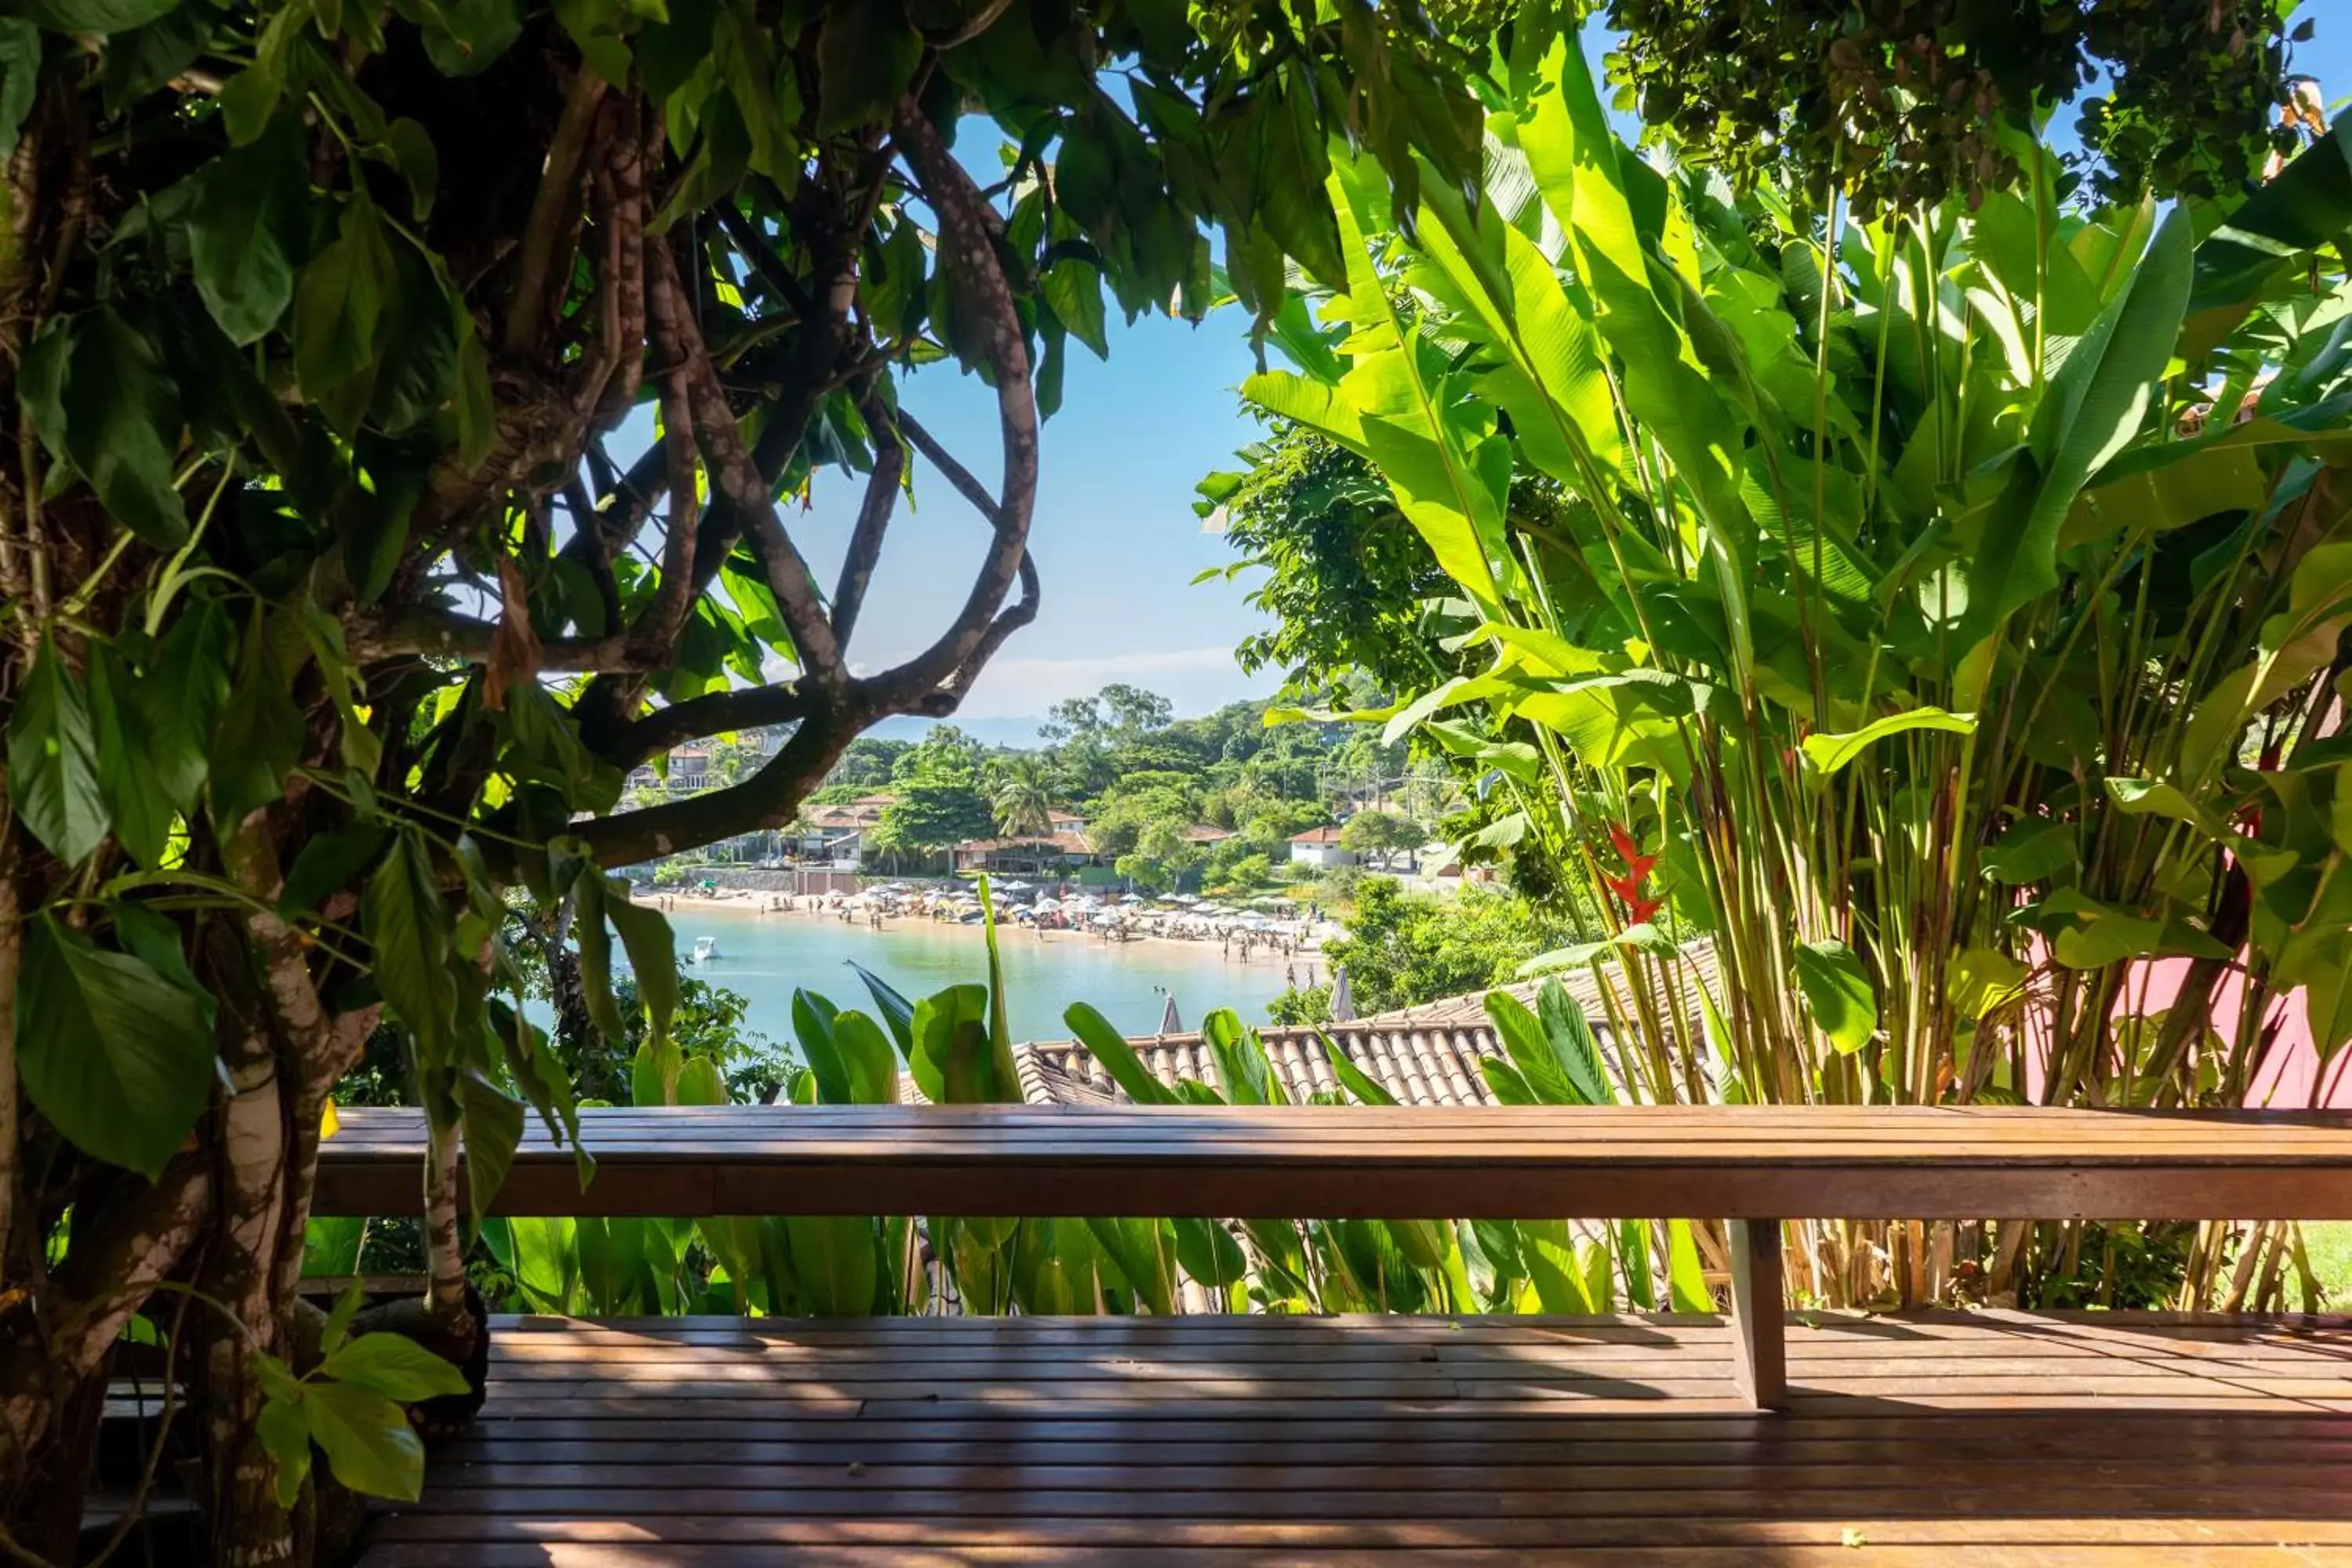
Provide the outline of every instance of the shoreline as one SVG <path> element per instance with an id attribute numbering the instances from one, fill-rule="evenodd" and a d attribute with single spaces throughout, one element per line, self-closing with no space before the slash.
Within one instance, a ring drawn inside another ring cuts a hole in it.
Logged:
<path id="1" fill-rule="evenodd" d="M 800 907 L 769 908 L 765 900 L 797 896 L 748 891 L 738 897 L 656 892 L 647 894 L 646 903 L 674 914 L 720 914 L 772 920 L 823 921 L 878 935 L 894 931 L 968 932 L 975 942 L 985 937 L 982 924 L 934 921 L 919 916 L 885 916 L 879 928 L 864 920 L 841 921 L 835 913 Z M 1203 940 L 1138 932 L 1120 942 L 1110 942 L 1089 931 L 1075 929 L 1042 930 L 1010 921 L 999 924 L 1000 942 L 1087 943 L 1111 949 L 1139 944 L 1198 952 L 1223 945 Z M 1319 947 L 1303 947 L 1286 954 L 1266 942 L 1256 942 L 1244 952 L 1238 943 L 1223 951 L 1224 962 L 1278 973 L 1289 965 L 1313 965 L 1319 982 L 1328 966 Z"/>

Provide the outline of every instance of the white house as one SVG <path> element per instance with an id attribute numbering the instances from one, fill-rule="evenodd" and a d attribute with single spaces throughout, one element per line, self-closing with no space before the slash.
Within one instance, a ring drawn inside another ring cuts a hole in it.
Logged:
<path id="1" fill-rule="evenodd" d="M 1332 825 L 1312 829 L 1292 836 L 1289 842 L 1292 863 L 1327 868 L 1348 866 L 1355 863 L 1355 856 L 1340 843 L 1340 828 Z"/>

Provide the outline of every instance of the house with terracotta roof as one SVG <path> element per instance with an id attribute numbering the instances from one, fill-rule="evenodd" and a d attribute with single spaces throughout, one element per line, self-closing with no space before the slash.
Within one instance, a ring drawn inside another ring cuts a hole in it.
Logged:
<path id="1" fill-rule="evenodd" d="M 1096 858 L 1082 832 L 1058 830 L 1046 835 L 969 840 L 951 847 L 951 863 L 955 872 L 1017 873 L 1056 877 L 1090 862 Z"/>
<path id="2" fill-rule="evenodd" d="M 883 812 L 895 797 L 876 793 L 836 805 L 813 808 L 804 813 L 793 842 L 797 855 L 803 859 L 826 861 L 840 866 L 855 867 L 861 861 L 866 836 L 878 825 Z"/>
<path id="3" fill-rule="evenodd" d="M 1340 843 L 1341 829 L 1336 826 L 1324 826 L 1293 835 L 1289 841 L 1292 863 L 1321 868 L 1328 868 L 1354 865 L 1356 857 Z"/>

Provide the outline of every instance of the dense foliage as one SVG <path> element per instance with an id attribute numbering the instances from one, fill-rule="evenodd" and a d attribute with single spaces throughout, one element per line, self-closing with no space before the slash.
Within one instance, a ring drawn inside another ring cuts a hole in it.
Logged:
<path id="1" fill-rule="evenodd" d="M 1540 788 L 1610 931 L 1548 962 L 1607 969 L 1644 1026 L 1620 1037 L 1622 1081 L 1653 1099 L 2242 1104 L 2292 1007 L 2327 1058 L 2352 1038 L 2343 743 L 2352 578 L 2346 484 L 2351 289 L 2330 238 L 2352 225 L 2352 121 L 2315 142 L 2268 186 L 2225 209 L 2062 211 L 2047 154 L 2019 189 L 1829 230 L 1769 185 L 1737 202 L 1703 174 L 1662 174 L 1612 136 L 1585 64 L 1566 43 L 1513 66 L 1483 207 L 1427 194 L 1408 229 L 1372 184 L 1339 171 L 1352 276 L 1319 310 L 1328 334 L 1246 394 L 1374 464 L 1459 594 L 1477 607 L 1481 668 L 1362 717 L 1425 731 Z M 1828 1297 L 1939 1297 L 1958 1256 L 1948 1240 L 1829 1230 L 1806 1247 L 1809 1285 Z M 2273 1289 L 2292 1247 L 2283 1230 L 2208 1227 L 2194 1250 L 2189 1291 Z M 1725 979 L 1700 1040 L 1672 996 L 1691 987 L 1678 938 L 1706 935 Z M 1565 488 L 1569 507 L 1532 518 L 1515 503 L 1517 475 L 1532 468 Z M 2037 1247 L 2011 1236 L 1980 1260 L 2001 1289 L 2036 1266 Z M 2155 962 L 2181 980 L 2168 1005 L 2147 999 Z M 1527 750 L 1479 735 L 1516 721 L 1536 736 Z"/>
<path id="2" fill-rule="evenodd" d="M 299 1310 L 293 1289 L 323 1107 L 380 1024 L 395 1029 L 435 1140 L 425 1236 L 431 1293 L 402 1316 L 462 1359 L 478 1345 L 460 1247 L 530 1110 L 565 1128 L 572 1089 L 519 1003 L 518 942 L 574 951 L 582 1006 L 608 1038 L 627 1029 L 608 974 L 615 935 L 632 958 L 656 1059 L 675 1049 L 667 933 L 604 869 L 788 821 L 854 736 L 888 713 L 949 713 L 1042 592 L 1027 547 L 1039 447 L 1071 341 L 1102 353 L 1108 312 L 1208 307 L 1212 230 L 1223 236 L 1224 284 L 1257 310 L 1279 309 L 1288 261 L 1336 283 L 1343 269 L 1323 178 L 1332 146 L 1387 159 L 1405 187 L 1475 179 L 1476 111 L 1411 7 L 933 0 L 421 5 L 29 0 L 0 21 L 0 153 L 7 153 L 0 265 L 0 577 L 8 809 L 0 832 L 0 1426 L 13 1538 L 52 1558 L 69 1550 L 110 1347 L 160 1288 L 176 1303 L 167 1335 L 198 1414 L 215 1550 L 241 1565 L 309 1560 L 338 1517 L 328 1484 L 413 1490 L 418 1455 L 399 1402 L 436 1392 L 435 1374 L 391 1375 Z M 958 609 L 903 665 L 866 673 L 851 659 L 862 602 L 915 457 L 978 512 L 978 566 Z M 992 388 L 1001 454 L 984 485 L 898 399 L 903 370 L 946 360 Z M 784 743 L 729 786 L 614 811 L 627 771 L 686 740 L 787 725 Z M 779 503 L 845 480 L 864 495 L 837 575 L 821 584 Z"/>
<path id="3" fill-rule="evenodd" d="M 2294 140 L 2278 122 L 2287 100 L 2293 42 L 2311 36 L 2308 19 L 2287 34 L 2297 0 L 1609 0 L 1608 21 L 1625 35 L 1616 67 L 1630 83 L 1644 125 L 1671 138 L 1685 159 L 1721 169 L 1743 185 L 1769 177 L 1818 200 L 1836 189 L 1868 212 L 1886 204 L 1909 210 L 1959 194 L 1973 199 L 2029 176 L 2008 140 L 2095 84 L 2076 125 L 2088 171 L 2102 198 L 2136 200 L 2143 189 L 2208 197 L 2233 191 Z"/>

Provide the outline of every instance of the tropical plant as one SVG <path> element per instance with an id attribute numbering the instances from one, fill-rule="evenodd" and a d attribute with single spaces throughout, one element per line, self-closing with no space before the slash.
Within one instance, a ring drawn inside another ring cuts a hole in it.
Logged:
<path id="1" fill-rule="evenodd" d="M 240 1565 L 297 1562 L 317 1543 L 315 1483 L 281 1496 L 258 1355 L 308 1378 L 295 1284 L 321 1110 L 380 1020 L 400 1030 L 432 1131 L 428 1298 L 409 1313 L 467 1345 L 463 1210 L 482 1208 L 530 1103 L 567 1127 L 569 1090 L 519 1005 L 507 931 L 510 899 L 551 939 L 575 943 L 599 1028 L 623 1033 L 604 974 L 614 933 L 629 948 L 656 1037 L 669 1022 L 667 933 L 601 869 L 780 826 L 861 730 L 892 713 L 947 714 L 1039 601 L 1028 545 L 1042 420 L 1055 412 L 1070 340 L 1102 353 L 1108 310 L 1207 309 L 1212 228 L 1227 232 L 1225 283 L 1270 313 L 1292 258 L 1336 281 L 1339 249 L 1323 188 L 1328 132 L 1346 133 L 1418 180 L 1417 143 L 1458 184 L 1475 174 L 1475 105 L 1448 82 L 1459 62 L 1402 6 L 1214 8 L 1049 0 L 557 5 L 31 0 L 0 18 L 0 131 L 9 237 L 0 247 L 0 624 L 8 806 L 0 837 L 0 1444 L 10 1456 L 9 1538 L 55 1560 L 71 1552 L 110 1347 L 159 1283 L 187 1284 L 226 1310 L 194 1314 L 177 1363 L 200 1413 L 215 1553 Z M 987 541 L 968 593 L 907 663 L 859 674 L 849 650 L 913 450 L 976 509 Z M 949 360 L 987 384 L 1003 458 L 995 486 L 980 483 L 898 398 L 902 371 Z M 627 772 L 688 740 L 782 723 L 791 737 L 735 785 L 614 813 Z M 778 500 L 846 481 L 865 495 L 839 577 L 820 586 Z"/>
<path id="2" fill-rule="evenodd" d="M 999 832 L 1008 837 L 1042 837 L 1051 834 L 1055 805 L 1053 773 L 1045 758 L 1025 752 L 997 760 L 991 766 L 990 805 Z"/>
<path id="3" fill-rule="evenodd" d="M 1649 1100 L 2242 1104 L 2293 1001 L 2326 1060 L 2352 1037 L 2352 877 L 2347 877 L 2344 629 L 2352 623 L 2350 287 L 2315 242 L 2352 223 L 2352 121 L 2224 214 L 2126 205 L 2088 218 L 2058 205 L 2049 155 L 2013 139 L 2029 180 L 1979 202 L 1811 222 L 1767 184 L 1742 199 L 1706 175 L 1661 171 L 1619 143 L 1571 40 L 1509 59 L 1482 204 L 1425 184 L 1409 213 L 1344 167 L 1334 174 L 1350 277 L 1321 307 L 1322 331 L 1277 337 L 1298 368 L 1254 377 L 1246 395 L 1371 461 L 1477 617 L 1486 666 L 1370 716 L 1549 786 L 1552 814 L 1604 915 L 1602 932 L 1549 962 L 1604 968 L 1629 1089 Z M 2074 1243 L 2059 1230 L 1808 1227 L 1796 1284 L 1821 1300 L 1942 1298 L 1964 1260 L 2004 1289 Z M 2184 1290 L 2258 1300 L 2278 1289 L 2292 1237 L 2213 1226 L 2199 1240 Z M 1513 477 L 1530 468 L 1570 494 L 1556 520 L 1513 508 Z M 1723 990 L 1699 986 L 1665 928 L 1713 941 Z M 1463 709 L 1530 729 L 1518 750 L 1449 722 Z M 2169 1005 L 2150 998 L 2158 964 L 2179 981 Z"/>

